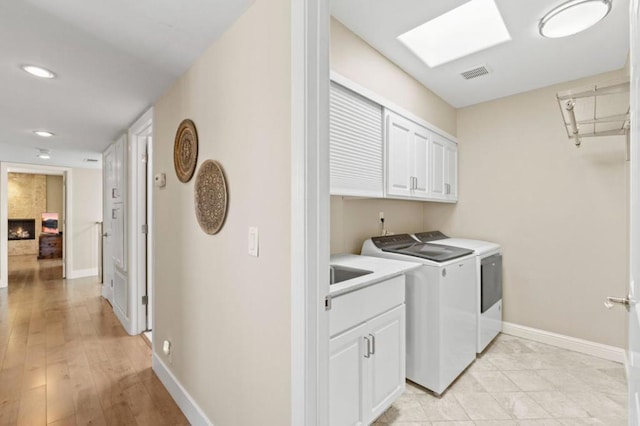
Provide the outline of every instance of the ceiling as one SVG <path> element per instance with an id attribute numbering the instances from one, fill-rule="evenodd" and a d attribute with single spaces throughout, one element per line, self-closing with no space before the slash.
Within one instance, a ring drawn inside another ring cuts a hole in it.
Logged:
<path id="1" fill-rule="evenodd" d="M 180 75 L 186 71 L 196 58 L 246 10 L 254 0 L 55 0 L 13 0 L 0 2 L 0 161 L 16 161 L 54 165 L 91 167 L 82 159 L 98 155 L 163 94 Z M 19 69 L 22 64 L 34 64 L 50 69 L 58 75 L 54 80 L 37 79 Z M 52 159 L 46 162 L 36 158 L 38 148 L 51 150 Z M 56 136 L 46 139 L 32 134 L 35 129 L 44 129 L 54 132 Z"/>
<path id="2" fill-rule="evenodd" d="M 495 0 L 513 40 L 430 69 L 395 38 L 401 34 L 463 4 L 469 0 L 334 0 L 332 4 L 332 15 L 385 56 L 453 106 L 458 108 L 604 72 L 622 68 L 626 63 L 629 51 L 629 0 L 613 0 L 612 9 L 607 17 L 593 27 L 579 34 L 559 39 L 547 39 L 538 34 L 538 21 L 552 8 L 564 2 L 564 0 Z M 460 73 L 485 64 L 491 73 L 471 80 L 465 80 Z"/>

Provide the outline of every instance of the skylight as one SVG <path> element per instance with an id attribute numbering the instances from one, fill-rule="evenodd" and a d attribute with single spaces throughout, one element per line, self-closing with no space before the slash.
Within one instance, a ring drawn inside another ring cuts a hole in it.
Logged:
<path id="1" fill-rule="evenodd" d="M 438 66 L 511 40 L 509 33 L 494 0 L 472 0 L 397 37 L 397 39 L 401 42 L 431 68 Z"/>

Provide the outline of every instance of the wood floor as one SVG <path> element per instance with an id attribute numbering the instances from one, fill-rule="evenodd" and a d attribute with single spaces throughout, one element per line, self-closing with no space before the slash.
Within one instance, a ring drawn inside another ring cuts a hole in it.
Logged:
<path id="1" fill-rule="evenodd" d="M 61 280 L 61 262 L 56 260 L 37 261 L 34 257 L 10 257 L 9 288 L 0 290 L 0 425 L 188 425 L 187 420 L 151 369 L 151 350 L 141 336 L 130 336 L 125 332 L 106 301 L 100 297 L 100 287 L 96 278 Z"/>

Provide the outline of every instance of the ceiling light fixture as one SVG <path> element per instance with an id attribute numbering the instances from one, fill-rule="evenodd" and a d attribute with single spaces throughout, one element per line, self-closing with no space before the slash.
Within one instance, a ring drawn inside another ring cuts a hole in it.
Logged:
<path id="1" fill-rule="evenodd" d="M 22 65 L 21 68 L 26 72 L 32 75 L 40 78 L 51 79 L 55 78 L 56 74 L 49 70 L 38 66 L 32 65 Z"/>
<path id="2" fill-rule="evenodd" d="M 511 40 L 510 36 L 500 12 L 494 0 L 472 0 L 396 37 L 396 38 L 431 68 L 438 66 Z"/>
<path id="3" fill-rule="evenodd" d="M 42 130 L 37 130 L 33 131 L 33 133 L 39 136 L 47 138 L 50 137 L 54 136 L 54 133 L 48 131 Z"/>
<path id="4" fill-rule="evenodd" d="M 539 31 L 542 36 L 549 38 L 557 38 L 569 36 L 585 30 L 596 24 L 606 16 L 611 9 L 611 0 L 571 0 L 556 7 L 546 14 L 539 22 Z"/>
<path id="5" fill-rule="evenodd" d="M 41 159 L 49 159 L 51 158 L 50 153 L 50 151 L 45 149 L 40 149 L 38 154 L 37 157 Z"/>

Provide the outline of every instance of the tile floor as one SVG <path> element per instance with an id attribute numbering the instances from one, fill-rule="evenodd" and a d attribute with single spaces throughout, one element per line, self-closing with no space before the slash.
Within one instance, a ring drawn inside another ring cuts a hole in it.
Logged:
<path id="1" fill-rule="evenodd" d="M 621 364 L 506 335 L 501 333 L 487 349 L 450 387 L 440 398 L 408 381 L 406 392 L 373 424 L 377 426 L 390 425 L 415 426 L 439 425 L 450 426 L 494 425 L 499 426 L 522 425 L 588 425 L 627 426 L 627 387 L 624 366 Z"/>

